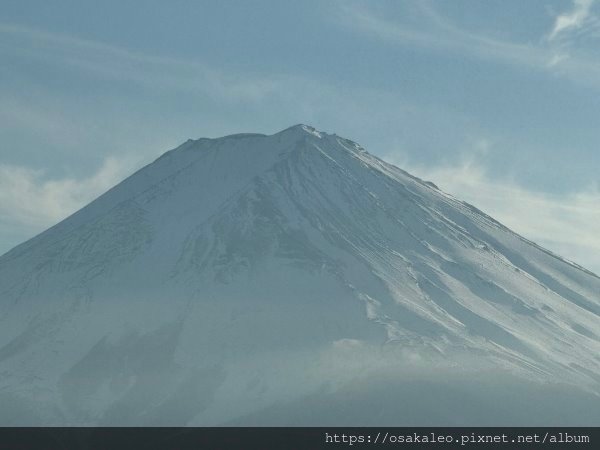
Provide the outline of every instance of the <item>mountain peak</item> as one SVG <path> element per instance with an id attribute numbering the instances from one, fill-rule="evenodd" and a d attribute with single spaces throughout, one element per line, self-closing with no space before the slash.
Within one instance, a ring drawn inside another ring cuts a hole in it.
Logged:
<path id="1" fill-rule="evenodd" d="M 309 125 L 300 123 L 287 128 L 275 134 L 276 135 L 286 134 L 287 135 L 292 134 L 296 135 L 301 136 L 308 134 L 314 136 L 318 138 L 323 138 L 323 136 L 328 134 L 318 130 L 314 127 Z"/>
<path id="2" fill-rule="evenodd" d="M 35 405 L 43 423 L 58 424 L 57 410 L 68 424 L 166 424 L 175 409 L 178 424 L 226 424 L 240 415 L 322 392 L 324 383 L 349 383 L 344 374 L 379 368 L 393 370 L 420 360 L 436 373 L 441 364 L 455 364 L 462 355 L 530 378 L 570 382 L 600 393 L 599 279 L 545 252 L 480 212 L 372 155 L 348 139 L 300 123 L 273 135 L 241 134 L 188 142 L 148 165 L 57 226 L 0 257 L 0 388 L 14 396 L 9 403 L 0 401 L 0 417 L 10 417 L 14 408 L 5 405 Z M 352 372 L 345 363 L 364 360 L 366 368 Z"/>

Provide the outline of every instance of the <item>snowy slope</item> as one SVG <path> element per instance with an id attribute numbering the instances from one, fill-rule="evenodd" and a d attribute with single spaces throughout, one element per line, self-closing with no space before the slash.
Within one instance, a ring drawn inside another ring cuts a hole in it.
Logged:
<path id="1" fill-rule="evenodd" d="M 160 157 L 66 220 L 0 257 L 0 424 L 133 424 L 137 425 L 308 424 L 326 417 L 333 424 L 362 424 L 366 417 L 385 417 L 390 424 L 478 424 L 490 419 L 511 422 L 597 424 L 600 420 L 600 278 L 525 240 L 473 207 L 375 157 L 352 141 L 299 124 L 274 135 L 242 134 L 216 139 L 191 140 Z M 453 404 L 456 394 L 465 401 L 460 413 L 441 414 L 426 398 L 429 391 Z M 529 399 L 526 408 L 509 395 L 489 394 L 507 391 Z M 351 403 L 358 399 L 370 406 L 361 417 Z M 552 411 L 550 398 L 559 399 L 563 413 Z M 579 420 L 563 411 L 581 411 Z"/>

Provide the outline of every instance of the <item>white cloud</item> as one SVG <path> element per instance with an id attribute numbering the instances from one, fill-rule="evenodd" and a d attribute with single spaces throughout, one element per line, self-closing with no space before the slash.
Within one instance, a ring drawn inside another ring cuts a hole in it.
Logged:
<path id="1" fill-rule="evenodd" d="M 129 173 L 133 165 L 131 161 L 111 157 L 106 159 L 98 171 L 88 178 L 79 179 L 69 177 L 58 179 L 47 179 L 43 171 L 23 167 L 0 164 L 0 233 L 25 238 L 39 232 L 65 218 L 70 215 L 121 180 Z"/>
<path id="2" fill-rule="evenodd" d="M 581 28 L 590 16 L 590 10 L 595 0 L 573 0 L 573 7 L 571 11 L 558 15 L 555 20 L 553 28 L 548 37 L 549 40 L 556 39 L 559 35 L 572 30 Z"/>
<path id="3" fill-rule="evenodd" d="M 472 159 L 468 159 L 457 165 L 432 167 L 397 164 L 410 172 L 424 179 L 432 181 L 446 192 L 479 208 L 516 232 L 548 249 L 593 271 L 600 275 L 600 237 L 597 226 L 600 222 L 600 191 L 597 186 L 591 186 L 585 191 L 561 195 L 555 195 L 531 190 L 521 186 L 509 178 L 491 180 L 484 166 Z"/>
<path id="4" fill-rule="evenodd" d="M 595 0 L 573 0 L 572 9 L 556 16 L 551 31 L 545 36 L 544 40 L 553 54 L 548 63 L 548 68 L 552 69 L 559 73 L 568 75 L 574 79 L 598 86 L 600 79 L 600 67 L 597 56 L 593 52 L 597 45 L 588 45 L 588 40 L 597 40 L 600 36 L 600 19 L 595 15 L 591 13 Z"/>

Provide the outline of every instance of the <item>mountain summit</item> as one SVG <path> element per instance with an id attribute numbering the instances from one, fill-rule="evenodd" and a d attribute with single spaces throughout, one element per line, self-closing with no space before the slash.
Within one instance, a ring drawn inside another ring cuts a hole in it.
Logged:
<path id="1" fill-rule="evenodd" d="M 600 278 L 519 236 L 475 208 L 372 155 L 355 142 L 301 124 L 272 135 L 238 134 L 216 139 L 190 140 L 165 154 L 65 220 L 0 257 L 0 424 L 5 425 L 307 425 L 534 425 L 597 424 L 600 417 Z"/>

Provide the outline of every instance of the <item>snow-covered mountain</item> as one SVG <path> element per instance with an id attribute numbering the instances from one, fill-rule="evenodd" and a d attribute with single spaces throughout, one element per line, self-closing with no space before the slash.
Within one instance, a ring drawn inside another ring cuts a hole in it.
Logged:
<path id="1" fill-rule="evenodd" d="M 215 139 L 190 140 L 157 159 L 67 219 L 0 257 L 0 425 L 16 424 L 185 425 L 257 424 L 262 425 L 377 425 L 600 424 L 600 278 L 517 235 L 482 212 L 370 154 L 350 140 L 300 124 L 273 135 L 241 134 Z"/>

